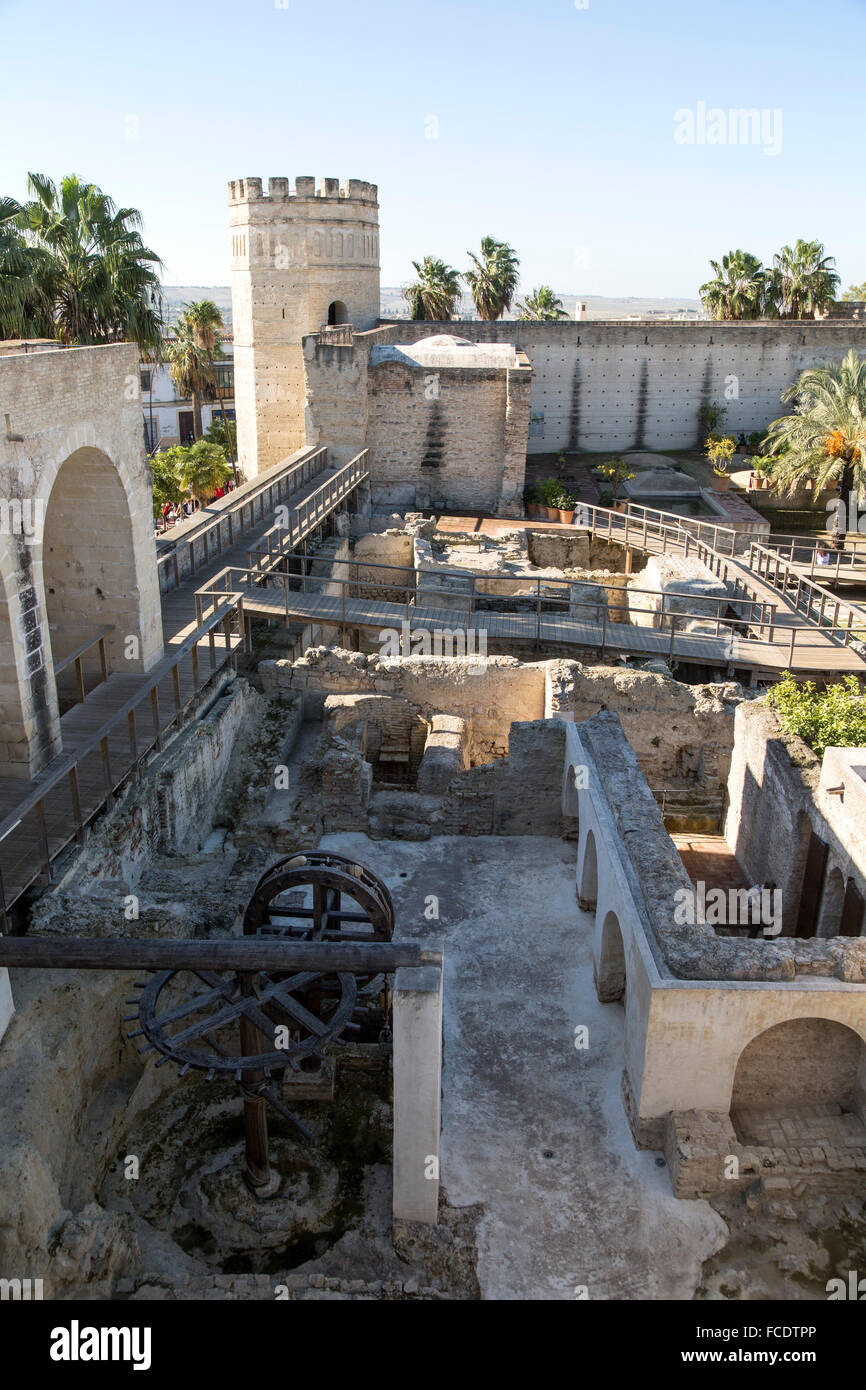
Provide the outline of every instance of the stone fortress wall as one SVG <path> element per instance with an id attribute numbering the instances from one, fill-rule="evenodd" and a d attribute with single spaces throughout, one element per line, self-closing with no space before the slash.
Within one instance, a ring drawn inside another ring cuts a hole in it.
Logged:
<path id="1" fill-rule="evenodd" d="M 779 396 L 807 367 L 841 359 L 850 348 L 866 352 L 866 321 L 793 321 L 668 323 L 623 321 L 591 322 L 456 322 L 447 324 L 392 322 L 376 330 L 374 342 L 410 342 L 444 330 L 481 342 L 512 343 L 525 353 L 533 370 L 528 452 L 691 449 L 698 443 L 699 411 L 703 405 L 716 401 L 727 406 L 725 430 L 735 434 L 760 430 L 785 411 Z"/>
<path id="2" fill-rule="evenodd" d="M 0 729 L 0 773 L 25 779 L 33 775 L 60 750 L 60 713 L 53 667 L 103 626 L 112 628 L 107 646 L 112 669 L 147 671 L 162 657 L 162 624 L 154 547 L 149 472 L 143 448 L 138 353 L 132 343 L 4 355 L 0 361 L 0 415 L 6 418 L 5 437 L 0 437 L 0 493 L 8 510 L 0 528 L 0 653 L 3 720 Z"/>
<path id="3" fill-rule="evenodd" d="M 379 246 L 377 186 L 354 178 L 341 185 L 336 178 L 297 177 L 292 190 L 287 177 L 271 177 L 265 194 L 260 178 L 237 179 L 229 183 L 231 278 L 234 336 L 235 393 L 240 463 L 248 479 L 276 464 L 306 442 L 301 338 L 328 323 L 330 305 L 337 305 L 336 320 L 367 330 L 377 324 L 379 309 Z"/>

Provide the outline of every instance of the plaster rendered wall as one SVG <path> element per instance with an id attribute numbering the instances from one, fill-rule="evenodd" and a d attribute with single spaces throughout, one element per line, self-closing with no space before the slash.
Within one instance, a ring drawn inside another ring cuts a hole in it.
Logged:
<path id="1" fill-rule="evenodd" d="M 705 928 L 684 926 L 680 933 L 694 943 L 683 948 L 697 964 L 703 949 L 705 965 L 717 970 L 717 978 L 674 978 L 668 961 L 671 943 L 660 928 L 660 914 L 673 915 L 674 889 L 689 882 L 673 857 L 664 865 L 654 852 L 654 806 L 639 794 L 626 801 L 624 776 L 638 794 L 639 784 L 625 770 L 599 769 L 613 725 L 594 722 L 592 742 L 588 730 L 566 725 L 567 747 L 563 786 L 563 809 L 580 814 L 577 862 L 578 889 L 584 891 L 588 856 L 597 855 L 597 873 L 591 909 L 594 913 L 593 952 L 596 979 L 606 978 L 606 928 L 614 921 L 622 937 L 625 968 L 623 999 L 625 1011 L 623 1093 L 635 1140 L 642 1146 L 661 1148 L 666 1118 L 673 1110 L 729 1113 L 737 1064 L 744 1048 L 767 1029 L 795 1018 L 839 1022 L 866 1039 L 866 984 L 820 976 L 807 962 L 799 978 L 719 978 L 737 956 L 759 960 L 777 952 L 769 942 L 715 943 L 732 949 L 716 954 Z M 781 1058 L 777 1074 L 764 1069 L 767 1105 L 783 1099 L 790 1070 Z M 574 797 L 573 767 L 587 768 L 589 785 Z M 832 1058 L 818 1056 L 813 1063 L 815 1077 L 835 1065 Z"/>
<path id="2" fill-rule="evenodd" d="M 8 415 L 10 439 L 0 434 L 0 500 L 26 508 L 35 525 L 27 532 L 0 533 L 0 699 L 4 716 L 0 725 L 0 771 L 7 776 L 31 777 L 60 747 L 59 713 L 52 667 L 60 655 L 105 624 L 115 626 L 109 643 L 112 665 L 127 670 L 149 670 L 162 656 L 162 622 L 153 537 L 151 481 L 143 447 L 138 352 L 132 343 L 5 355 L 0 360 L 0 413 Z M 137 654 L 128 655 L 126 636 L 138 639 Z"/>
<path id="3" fill-rule="evenodd" d="M 266 195 L 260 178 L 245 178 L 229 183 L 229 208 L 236 406 L 240 465 L 248 478 L 270 467 L 307 442 L 304 409 L 305 392 L 302 338 L 327 323 L 329 303 L 339 301 L 345 305 L 347 322 L 366 330 L 375 324 L 379 308 L 379 247 L 377 186 L 352 178 L 341 187 L 338 180 L 297 177 L 291 191 L 288 178 L 270 178 Z"/>
<path id="4" fill-rule="evenodd" d="M 841 359 L 850 347 L 866 351 L 866 323 L 857 321 L 727 323 L 585 322 L 538 323 L 511 321 L 454 323 L 447 330 L 479 342 L 512 342 L 526 353 L 533 368 L 529 454 L 575 448 L 588 451 L 692 448 L 697 444 L 699 407 L 714 400 L 727 405 L 726 429 L 733 434 L 761 429 L 784 412 L 779 395 L 807 367 Z M 376 342 L 412 341 L 443 329 L 441 324 L 399 322 L 380 329 Z M 729 400 L 725 388 L 738 394 Z"/>

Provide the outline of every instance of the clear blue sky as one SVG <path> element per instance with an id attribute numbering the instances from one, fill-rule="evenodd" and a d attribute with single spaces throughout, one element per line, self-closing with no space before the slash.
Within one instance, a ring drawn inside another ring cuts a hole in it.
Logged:
<path id="1" fill-rule="evenodd" d="M 131 5 L 112 0 L 40 0 L 40 4 L 1 0 L 0 191 L 23 198 L 29 168 L 58 177 L 73 170 L 144 214 L 146 239 L 166 261 L 166 284 L 228 284 L 227 180 L 242 176 L 307 175 L 365 178 L 380 185 L 382 284 L 405 283 L 412 259 L 435 253 L 461 269 L 484 233 L 511 241 L 520 255 L 522 288 L 546 281 L 562 292 L 693 297 L 709 272 L 707 261 L 738 245 L 765 258 L 798 236 L 823 240 L 846 284 L 866 280 L 866 104 L 861 73 L 866 49 L 866 0 L 591 0 L 584 10 L 570 0 L 287 0 L 189 0 Z M 709 108 L 756 107 L 782 111 L 781 153 L 768 156 L 759 145 L 675 143 L 675 111 L 697 111 L 699 101 Z"/>

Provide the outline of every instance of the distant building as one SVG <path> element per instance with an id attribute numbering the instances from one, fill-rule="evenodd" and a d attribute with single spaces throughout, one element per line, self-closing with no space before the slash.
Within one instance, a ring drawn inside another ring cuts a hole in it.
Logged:
<path id="1" fill-rule="evenodd" d="M 193 416 L 192 401 L 179 397 L 167 365 L 142 362 L 140 366 L 140 380 L 145 446 L 149 453 L 175 445 L 190 443 L 193 437 Z M 214 418 L 219 419 L 223 413 L 228 420 L 235 421 L 233 344 L 231 340 L 222 339 L 224 359 L 216 364 L 218 383 L 212 392 L 212 399 L 205 399 L 202 408 L 202 426 L 205 431 Z"/>

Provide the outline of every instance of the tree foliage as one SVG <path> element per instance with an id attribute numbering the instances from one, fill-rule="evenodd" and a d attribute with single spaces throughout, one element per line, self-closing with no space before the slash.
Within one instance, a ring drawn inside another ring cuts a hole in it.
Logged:
<path id="1" fill-rule="evenodd" d="M 452 319 L 461 295 L 460 273 L 440 259 L 426 255 L 421 262 L 412 261 L 418 279 L 403 290 L 403 295 L 410 307 L 411 319 L 416 320 L 448 321 Z"/>
<path id="2" fill-rule="evenodd" d="M 826 256 L 822 242 L 798 239 L 793 246 L 785 246 L 774 256 L 772 266 L 766 268 L 757 256 L 739 249 L 728 252 L 719 262 L 710 261 L 715 276 L 701 286 L 699 292 L 704 307 L 718 320 L 742 320 L 764 318 L 800 319 L 821 313 L 833 303 L 840 281 L 833 258 Z"/>
<path id="3" fill-rule="evenodd" d="M 56 336 L 63 344 L 96 344 L 132 340 L 145 353 L 157 353 L 163 336 L 158 256 L 142 243 L 140 213 L 134 208 L 117 208 L 112 199 L 94 184 L 84 183 L 75 175 L 67 175 L 57 187 L 49 177 L 31 173 L 28 177 L 29 200 L 22 206 L 7 198 L 0 199 L 0 336 Z"/>
<path id="4" fill-rule="evenodd" d="M 846 504 L 850 491 L 860 493 L 866 489 L 866 361 L 852 348 L 841 363 L 809 368 L 803 372 L 797 382 L 782 394 L 782 402 L 794 402 L 794 413 L 775 420 L 769 427 L 762 451 L 771 459 L 771 475 L 783 492 L 792 493 L 810 479 L 815 490 L 839 484 Z"/>
<path id="5" fill-rule="evenodd" d="M 467 252 L 474 266 L 464 274 L 480 319 L 490 321 L 499 319 L 511 306 L 519 279 L 519 261 L 512 247 L 487 235 L 481 240 L 480 257 L 471 252 Z"/>
<path id="6" fill-rule="evenodd" d="M 555 294 L 551 287 L 542 284 L 516 306 L 519 320 L 544 321 L 557 321 L 568 317 L 559 298 Z"/>
<path id="7" fill-rule="evenodd" d="M 814 682 L 798 683 L 790 673 L 786 673 L 765 697 L 767 705 L 775 710 L 784 731 L 800 738 L 821 757 L 827 747 L 866 747 L 866 703 L 861 696 L 856 676 L 850 675 L 820 692 Z"/>

